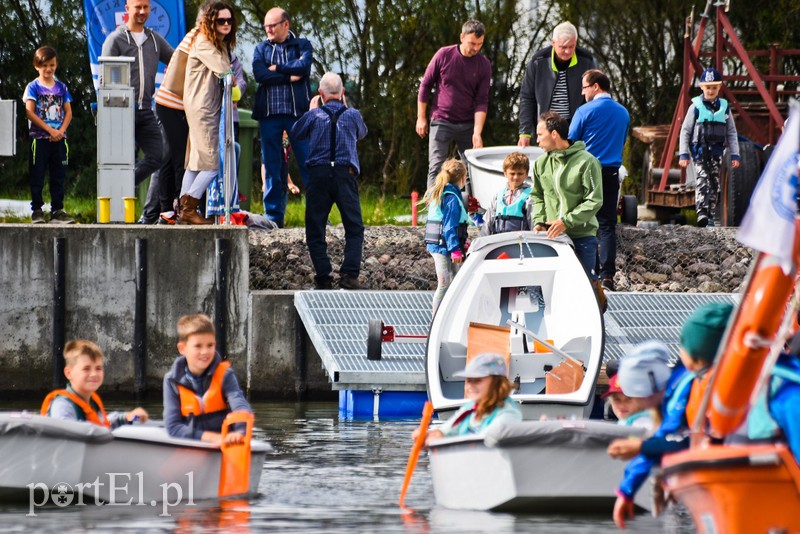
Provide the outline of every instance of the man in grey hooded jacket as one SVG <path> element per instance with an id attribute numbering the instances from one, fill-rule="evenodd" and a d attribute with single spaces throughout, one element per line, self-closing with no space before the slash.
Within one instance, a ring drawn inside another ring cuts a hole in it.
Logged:
<path id="1" fill-rule="evenodd" d="M 143 151 L 144 157 L 136 162 L 134 173 L 136 186 L 161 166 L 164 156 L 164 142 L 158 121 L 153 110 L 152 102 L 155 91 L 155 80 L 159 61 L 168 64 L 174 50 L 163 37 L 144 25 L 150 14 L 150 0 L 126 0 L 127 21 L 108 35 L 102 47 L 102 55 L 116 57 L 132 57 L 130 83 L 134 90 L 135 100 L 135 138 L 136 146 Z"/>

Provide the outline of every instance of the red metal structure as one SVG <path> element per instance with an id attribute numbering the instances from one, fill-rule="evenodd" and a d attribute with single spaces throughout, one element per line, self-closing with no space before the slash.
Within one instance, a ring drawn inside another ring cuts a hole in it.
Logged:
<path id="1" fill-rule="evenodd" d="M 800 56 L 800 49 L 782 49 L 772 46 L 767 50 L 748 51 L 743 46 L 726 14 L 729 8 L 728 3 L 716 3 L 715 8 L 715 43 L 713 51 L 702 51 L 702 44 L 709 21 L 712 1 L 708 0 L 693 40 L 694 13 L 687 18 L 684 37 L 683 81 L 674 114 L 660 156 L 660 165 L 651 172 L 645 171 L 645 201 L 648 206 L 668 208 L 694 208 L 694 191 L 686 191 L 686 177 L 684 169 L 670 173 L 674 161 L 682 123 L 691 99 L 690 93 L 695 79 L 705 67 L 714 66 L 723 73 L 726 81 L 722 89 L 722 96 L 728 100 L 735 115 L 738 132 L 762 147 L 773 144 L 782 130 L 786 108 L 785 100 L 790 96 L 800 94 L 798 90 L 787 89 L 786 84 L 800 84 L 800 76 L 781 74 L 784 61 L 789 56 Z M 724 172 L 721 178 L 721 221 L 723 225 L 736 225 L 743 214 L 761 169 L 759 152 L 751 142 L 740 148 L 743 164 L 736 171 Z M 640 127 L 636 133 L 639 139 L 653 144 L 665 134 L 662 127 Z M 768 70 L 765 74 L 757 68 L 754 62 L 764 63 L 761 58 L 768 58 Z"/>

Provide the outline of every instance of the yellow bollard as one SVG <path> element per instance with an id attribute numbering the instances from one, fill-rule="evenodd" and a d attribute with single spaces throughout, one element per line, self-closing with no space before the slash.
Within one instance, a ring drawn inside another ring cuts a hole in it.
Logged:
<path id="1" fill-rule="evenodd" d="M 123 197 L 124 207 L 124 223 L 135 223 L 135 205 L 137 198 L 135 197 Z"/>
<path id="2" fill-rule="evenodd" d="M 97 216 L 98 223 L 110 223 L 110 197 L 98 197 L 98 218 Z"/>

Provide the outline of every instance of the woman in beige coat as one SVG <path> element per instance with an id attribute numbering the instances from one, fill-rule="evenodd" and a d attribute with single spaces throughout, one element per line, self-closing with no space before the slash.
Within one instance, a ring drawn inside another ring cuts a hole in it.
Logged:
<path id="1" fill-rule="evenodd" d="M 207 2 L 203 7 L 198 23 L 199 31 L 191 45 L 186 67 L 183 98 L 189 131 L 189 142 L 187 147 L 185 171 L 181 187 L 179 224 L 212 224 L 197 212 L 198 203 L 207 187 L 219 172 L 219 133 L 222 97 L 222 87 L 220 79 L 231 70 L 230 54 L 235 44 L 236 24 L 232 8 L 224 2 Z"/>

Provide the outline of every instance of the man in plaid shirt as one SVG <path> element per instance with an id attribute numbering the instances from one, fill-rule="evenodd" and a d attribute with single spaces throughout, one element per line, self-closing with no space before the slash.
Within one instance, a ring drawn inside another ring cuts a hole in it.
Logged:
<path id="1" fill-rule="evenodd" d="M 362 255 L 364 230 L 363 226 L 357 179 L 360 171 L 356 143 L 367 135 L 367 128 L 359 111 L 346 106 L 342 80 L 337 74 L 328 72 L 321 78 L 319 93 L 310 103 L 310 110 L 297 121 L 290 132 L 290 137 L 303 141 L 308 141 L 310 149 L 306 163 L 308 170 L 308 178 L 305 183 L 306 195 L 306 237 L 310 256 L 316 272 L 315 285 L 316 289 L 331 289 L 333 280 L 331 276 L 332 268 L 326 245 L 326 223 L 334 202 L 338 207 L 345 230 L 344 258 L 340 268 L 339 286 L 344 289 L 360 289 L 359 276 Z"/>

